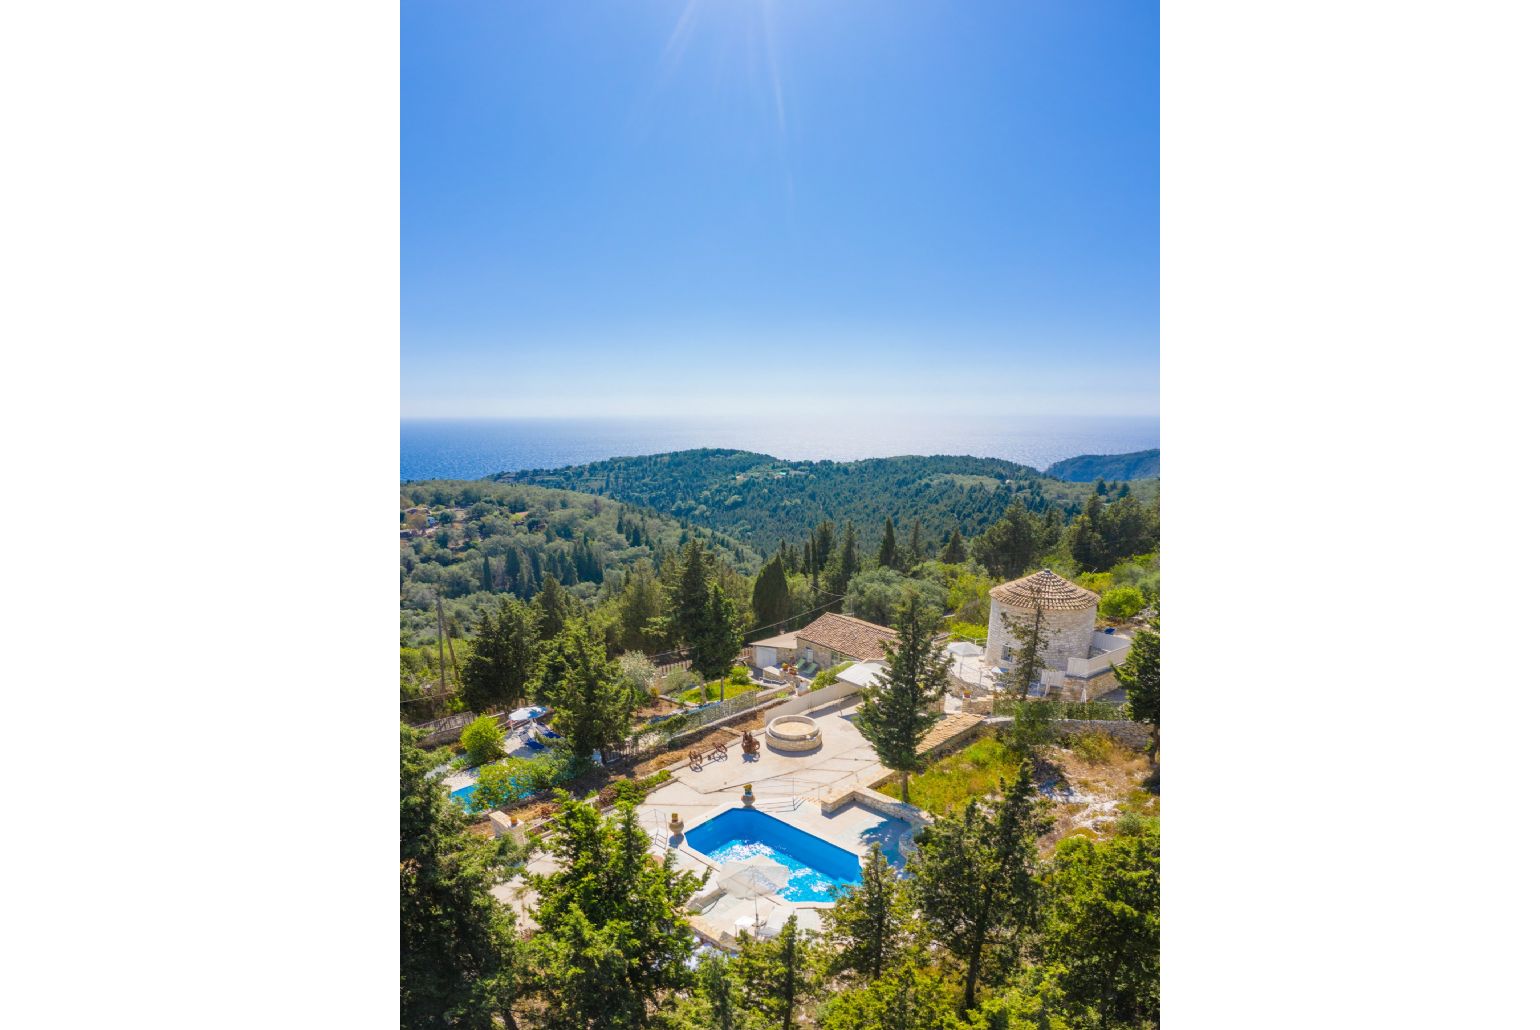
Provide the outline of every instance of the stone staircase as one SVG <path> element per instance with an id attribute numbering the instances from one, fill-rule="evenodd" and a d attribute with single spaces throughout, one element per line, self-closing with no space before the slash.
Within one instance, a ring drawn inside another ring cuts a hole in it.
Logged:
<path id="1" fill-rule="evenodd" d="M 922 740 L 918 749 L 918 754 L 922 755 L 926 754 L 959 736 L 971 731 L 984 719 L 981 715 L 963 712 L 957 712 L 948 716 L 936 725 L 932 729 Z"/>

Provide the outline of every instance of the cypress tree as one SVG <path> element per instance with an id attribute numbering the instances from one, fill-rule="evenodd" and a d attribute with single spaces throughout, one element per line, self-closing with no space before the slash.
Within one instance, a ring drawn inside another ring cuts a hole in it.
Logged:
<path id="1" fill-rule="evenodd" d="M 754 940 L 743 934 L 739 937 L 740 955 L 735 965 L 735 972 L 742 985 L 742 993 L 762 1010 L 767 1026 L 790 1030 L 794 1025 L 796 1007 L 807 995 L 811 987 L 810 950 L 807 942 L 798 934 L 796 916 L 792 914 L 776 937 L 764 941 Z"/>
<path id="2" fill-rule="evenodd" d="M 858 568 L 859 560 L 856 532 L 853 521 L 847 519 L 840 553 L 837 564 L 829 581 L 829 591 L 837 597 L 845 593 L 851 580 Z"/>
<path id="3" fill-rule="evenodd" d="M 527 875 L 538 900 L 533 916 L 540 929 L 530 941 L 545 1011 L 538 1025 L 565 1028 L 638 1028 L 658 1025 L 657 1010 L 691 984 L 690 960 L 697 941 L 683 914 L 685 902 L 702 886 L 702 878 L 680 870 L 672 854 L 661 864 L 648 855 L 651 842 L 630 805 L 621 805 L 618 817 L 604 818 L 592 805 L 564 796 L 545 846 L 560 861 L 555 873 Z"/>
<path id="4" fill-rule="evenodd" d="M 538 619 L 535 612 L 527 605 L 504 597 L 494 615 L 484 613 L 478 623 L 476 637 L 464 668 L 464 701 L 470 710 L 477 711 L 496 705 L 523 703 L 529 683 L 535 674 L 539 655 Z"/>
<path id="5" fill-rule="evenodd" d="M 521 564 L 517 548 L 510 547 L 504 557 L 504 579 L 507 589 L 521 598 L 525 596 L 522 590 L 521 579 Z"/>
<path id="6" fill-rule="evenodd" d="M 752 597 L 752 603 L 756 625 L 766 627 L 783 623 L 791 614 L 792 600 L 781 557 L 778 553 L 761 571 L 755 581 Z"/>
<path id="7" fill-rule="evenodd" d="M 908 776 L 920 767 L 918 749 L 925 736 L 944 717 L 939 704 L 946 684 L 950 660 L 943 643 L 932 641 L 937 621 L 912 594 L 905 597 L 896 614 L 894 628 L 899 636 L 896 644 L 884 643 L 886 666 L 863 693 L 865 702 L 853 719 L 862 735 L 871 743 L 882 764 L 899 772 L 901 800 L 908 802 Z"/>
<path id="8" fill-rule="evenodd" d="M 608 659 L 602 635 L 590 618 L 572 619 L 549 647 L 541 682 L 541 696 L 552 703 L 556 728 L 567 738 L 574 754 L 585 757 L 593 750 L 612 747 L 624 739 L 629 729 L 633 699 L 631 687 L 616 661 Z"/>
<path id="9" fill-rule="evenodd" d="M 705 633 L 706 607 L 709 600 L 707 557 L 699 540 L 691 540 L 684 548 L 678 579 L 670 592 L 670 614 L 678 640 L 687 648 L 693 649 Z"/>
<path id="10" fill-rule="evenodd" d="M 489 555 L 483 554 L 481 576 L 481 586 L 483 591 L 492 592 L 493 588 L 493 579 L 491 563 Z"/>
<path id="11" fill-rule="evenodd" d="M 966 560 L 966 551 L 962 535 L 959 528 L 955 528 L 949 540 L 942 557 L 943 561 L 950 564 L 960 564 Z"/>
<path id="12" fill-rule="evenodd" d="M 417 735 L 403 725 L 400 730 L 400 934 L 400 1023 L 402 1027 L 446 1026 L 446 1012 L 467 1026 L 515 1025 L 514 1011 L 526 981 L 523 950 L 511 910 L 491 894 L 493 885 L 510 873 L 519 856 L 506 843 L 473 835 L 457 803 L 451 800 L 435 771 L 441 756 L 417 747 Z"/>
<path id="13" fill-rule="evenodd" d="M 924 556 L 921 538 L 921 529 L 919 520 L 917 517 L 913 523 L 909 547 L 909 563 L 911 567 L 918 564 L 924 560 Z"/>
<path id="14" fill-rule="evenodd" d="M 560 633 L 568 617 L 571 605 L 569 597 L 554 575 L 546 577 L 536 601 L 539 612 L 538 632 L 541 640 L 552 640 Z"/>
<path id="15" fill-rule="evenodd" d="M 1004 624 L 1018 643 L 1009 648 L 1008 660 L 1013 663 L 1000 685 L 1003 692 L 1015 700 L 1024 701 L 1030 696 L 1031 687 L 1038 679 L 1044 667 L 1044 654 L 1052 632 L 1045 624 L 1044 614 L 1040 608 L 1034 608 L 1030 618 L 1004 617 Z"/>
<path id="16" fill-rule="evenodd" d="M 690 646 L 692 669 L 706 680 L 721 679 L 727 675 L 741 648 L 742 640 L 736 604 L 724 593 L 719 583 L 713 583 L 710 588 L 700 635 Z M 721 689 L 725 696 L 725 683 Z"/>
<path id="17" fill-rule="evenodd" d="M 878 559 L 879 565 L 890 568 L 895 568 L 897 563 L 897 548 L 895 530 L 891 515 L 886 519 L 883 539 L 879 550 Z"/>
<path id="18" fill-rule="evenodd" d="M 914 942 L 914 905 L 909 891 L 877 844 L 872 843 L 864 863 L 861 881 L 844 892 L 824 917 L 824 935 L 834 952 L 831 972 L 850 970 L 867 979 L 878 979 Z"/>

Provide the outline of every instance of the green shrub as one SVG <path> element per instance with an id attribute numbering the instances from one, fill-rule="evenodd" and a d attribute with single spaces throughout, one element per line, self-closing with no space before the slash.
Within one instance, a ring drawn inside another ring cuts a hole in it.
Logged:
<path id="1" fill-rule="evenodd" d="M 740 685 L 746 685 L 752 682 L 750 673 L 747 667 L 740 665 L 735 665 L 731 670 L 728 677 L 729 682 Z"/>
<path id="2" fill-rule="evenodd" d="M 838 674 L 851 666 L 854 662 L 844 662 L 819 672 L 812 681 L 810 689 L 814 690 L 833 685 L 837 678 Z"/>
<path id="3" fill-rule="evenodd" d="M 524 795 L 553 788 L 573 778 L 577 771 L 569 753 L 555 748 L 545 753 L 529 758 L 508 757 L 501 761 L 489 763 L 481 767 L 472 800 L 478 810 L 499 807 L 515 802 Z"/>
<path id="4" fill-rule="evenodd" d="M 693 671 L 681 668 L 672 670 L 663 677 L 660 683 L 659 690 L 661 694 L 671 696 L 680 692 L 700 685 L 703 681 L 701 677 Z"/>
<path id="5" fill-rule="evenodd" d="M 460 742 L 471 764 L 477 765 L 495 761 L 503 756 L 503 733 L 497 720 L 490 716 L 482 716 L 471 723 L 462 731 Z"/>
<path id="6" fill-rule="evenodd" d="M 620 803 L 640 804 L 644 801 L 649 791 L 658 785 L 668 780 L 671 774 L 666 770 L 661 770 L 639 780 L 624 779 L 616 782 L 614 786 L 615 802 Z"/>
<path id="7" fill-rule="evenodd" d="M 974 623 L 959 621 L 954 621 L 950 624 L 949 631 L 952 640 L 970 641 L 981 645 L 986 641 L 988 633 L 987 625 L 980 623 Z"/>
<path id="8" fill-rule="evenodd" d="M 1101 615 L 1106 618 L 1121 620 L 1131 618 L 1145 607 L 1145 598 L 1137 587 L 1121 586 L 1110 588 L 1101 598 L 1099 609 Z"/>
<path id="9" fill-rule="evenodd" d="M 1075 735 L 1068 742 L 1070 749 L 1078 756 L 1090 764 L 1104 764 L 1112 759 L 1115 748 L 1115 742 L 1105 734 L 1096 732 Z"/>
<path id="10" fill-rule="evenodd" d="M 1114 585 L 1112 572 L 1086 572 L 1075 578 L 1076 582 L 1082 587 L 1095 593 L 1103 594 Z"/>

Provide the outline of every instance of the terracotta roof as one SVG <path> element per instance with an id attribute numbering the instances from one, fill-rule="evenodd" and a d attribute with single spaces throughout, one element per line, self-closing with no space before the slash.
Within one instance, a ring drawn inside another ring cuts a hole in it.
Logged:
<path id="1" fill-rule="evenodd" d="M 1036 573 L 993 588 L 989 595 L 1003 604 L 1017 608 L 1033 608 L 1043 610 L 1078 610 L 1095 607 L 1099 600 L 1098 595 L 1074 584 L 1046 569 Z"/>
<path id="2" fill-rule="evenodd" d="M 885 657 L 882 641 L 897 642 L 897 633 L 892 629 L 846 615 L 830 612 L 822 615 L 812 623 L 796 632 L 796 637 L 860 660 L 879 660 Z"/>

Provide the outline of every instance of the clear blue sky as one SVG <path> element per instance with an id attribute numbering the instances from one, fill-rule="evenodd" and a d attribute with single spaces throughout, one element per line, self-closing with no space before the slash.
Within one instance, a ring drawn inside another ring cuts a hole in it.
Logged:
<path id="1" fill-rule="evenodd" d="M 644 0 L 526 3 L 509 0 L 404 0 L 402 8 L 402 404 L 404 416 L 705 414 L 818 409 L 861 402 L 990 413 L 1154 414 L 1158 396 L 1158 16 L 1155 2 L 921 2 L 917 0 Z"/>

